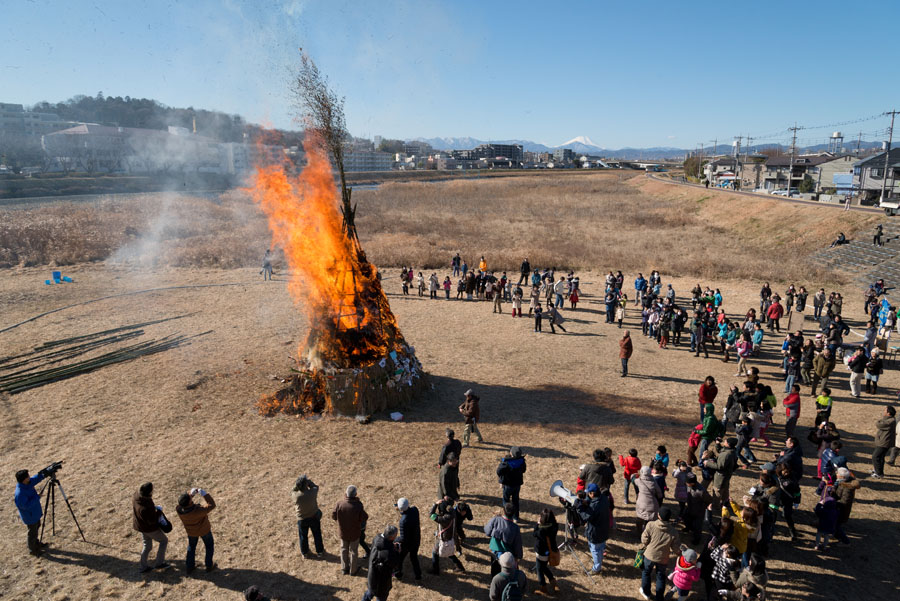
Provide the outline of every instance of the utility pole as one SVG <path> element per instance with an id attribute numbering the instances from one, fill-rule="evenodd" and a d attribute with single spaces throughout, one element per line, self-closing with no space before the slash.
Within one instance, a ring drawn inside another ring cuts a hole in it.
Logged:
<path id="1" fill-rule="evenodd" d="M 790 152 L 790 156 L 788 176 L 787 181 L 787 197 L 791 197 L 791 186 L 792 172 L 795 152 L 796 144 L 796 132 L 802 128 L 797 126 L 796 121 L 794 126 L 788 129 L 793 132 L 792 136 L 792 140 Z"/>
<path id="2" fill-rule="evenodd" d="M 740 158 L 740 154 L 741 146 L 742 135 L 737 136 L 738 145 L 735 154 L 734 158 L 735 164 L 735 176 L 736 180 L 735 189 L 742 188 L 742 166 Z"/>
<path id="3" fill-rule="evenodd" d="M 713 155 L 714 157 L 718 155 L 717 148 L 717 138 L 715 138 L 714 141 L 714 151 Z"/>
<path id="4" fill-rule="evenodd" d="M 888 130 L 888 140 L 885 153 L 885 164 L 882 176 L 882 183 L 879 204 L 883 203 L 885 199 L 885 193 L 889 167 L 889 158 L 892 141 L 892 134 L 895 116 L 900 113 L 900 111 L 893 110 L 884 113 L 885 116 L 890 115 L 891 117 L 891 124 Z"/>
<path id="5" fill-rule="evenodd" d="M 698 143 L 699 148 L 700 148 L 699 152 L 698 165 L 698 172 L 697 176 L 698 178 L 698 182 L 701 178 L 701 173 L 703 153 L 703 147 L 702 143 Z"/>
<path id="6" fill-rule="evenodd" d="M 856 150 L 856 156 L 858 157 L 860 153 L 861 140 L 862 132 L 860 131 L 858 135 L 858 138 Z"/>

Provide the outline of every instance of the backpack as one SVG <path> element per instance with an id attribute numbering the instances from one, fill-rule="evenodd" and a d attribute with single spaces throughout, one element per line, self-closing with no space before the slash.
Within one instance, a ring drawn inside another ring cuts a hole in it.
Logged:
<path id="1" fill-rule="evenodd" d="M 511 576 L 505 575 L 507 582 L 501 594 L 501 601 L 522 601 L 523 597 L 518 581 L 518 569 Z"/>

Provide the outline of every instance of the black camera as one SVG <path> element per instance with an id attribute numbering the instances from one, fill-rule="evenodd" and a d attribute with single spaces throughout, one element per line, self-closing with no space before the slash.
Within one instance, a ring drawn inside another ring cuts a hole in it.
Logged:
<path id="1" fill-rule="evenodd" d="M 53 477 L 58 470 L 62 467 L 62 461 L 58 461 L 53 463 L 41 470 L 46 476 Z"/>

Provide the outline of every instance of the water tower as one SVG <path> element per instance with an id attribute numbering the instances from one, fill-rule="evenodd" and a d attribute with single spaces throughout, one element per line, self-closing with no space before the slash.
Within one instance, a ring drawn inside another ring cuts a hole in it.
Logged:
<path id="1" fill-rule="evenodd" d="M 843 136 L 841 132 L 837 131 L 832 133 L 828 143 L 828 151 L 835 154 L 839 154 L 842 152 L 843 144 Z"/>
<path id="2" fill-rule="evenodd" d="M 740 156 L 741 141 L 738 139 L 732 142 L 732 156 L 736 158 Z"/>

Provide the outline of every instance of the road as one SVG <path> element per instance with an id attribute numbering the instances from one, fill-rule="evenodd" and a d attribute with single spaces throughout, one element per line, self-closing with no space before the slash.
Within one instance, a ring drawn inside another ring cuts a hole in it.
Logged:
<path id="1" fill-rule="evenodd" d="M 760 194 L 751 192 L 728 190 L 717 188 L 712 188 L 707 190 L 725 193 L 733 195 L 744 196 L 755 198 L 775 199 L 784 202 L 827 208 L 838 210 L 844 210 L 844 204 L 839 204 L 827 203 L 796 198 L 790 198 L 781 196 L 766 194 Z M 678 181 L 668 177 L 662 177 L 648 172 L 647 176 L 652 179 L 669 184 L 704 189 L 708 189 L 703 185 Z M 883 214 L 883 210 L 877 207 L 871 207 L 851 206 L 850 210 L 854 211 Z"/>

